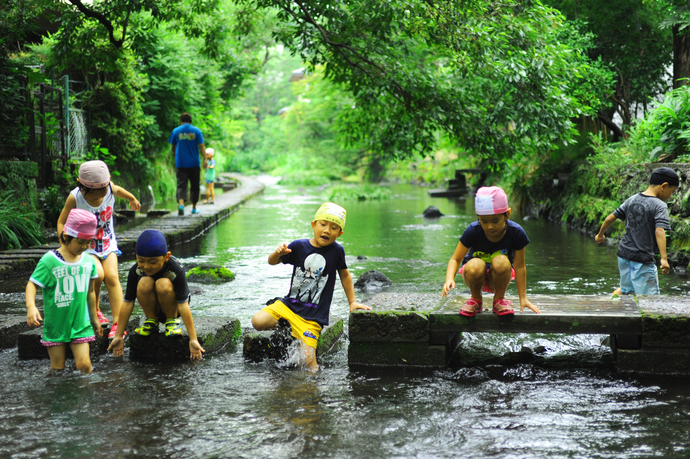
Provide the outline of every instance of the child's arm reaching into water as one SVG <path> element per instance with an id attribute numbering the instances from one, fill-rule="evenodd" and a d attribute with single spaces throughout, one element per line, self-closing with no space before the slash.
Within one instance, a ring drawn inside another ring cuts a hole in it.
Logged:
<path id="1" fill-rule="evenodd" d="M 513 263 L 513 267 L 515 271 L 515 279 L 520 301 L 520 312 L 522 313 L 525 307 L 527 307 L 539 315 L 540 310 L 527 299 L 526 288 L 526 276 L 525 253 L 525 248 L 515 251 L 515 255 Z"/>
<path id="2" fill-rule="evenodd" d="M 358 309 L 367 310 L 371 310 L 371 307 L 357 302 L 356 299 L 352 278 L 352 276 L 348 269 L 339 269 L 338 272 L 341 282 L 349 303 L 350 313 Z"/>
<path id="3" fill-rule="evenodd" d="M 187 331 L 189 337 L 190 359 L 202 359 L 202 353 L 205 351 L 198 341 L 190 308 L 188 302 L 186 302 L 178 305 L 178 311 Z"/>
<path id="4" fill-rule="evenodd" d="M 454 253 L 449 261 L 447 269 L 446 278 L 443 288 L 442 296 L 444 297 L 447 296 L 451 289 L 455 289 L 456 285 L 454 279 L 462 261 L 470 248 L 464 246 L 462 242 L 458 242 L 458 244 Z"/>
<path id="5" fill-rule="evenodd" d="M 134 302 L 123 301 L 118 320 L 118 329 L 107 350 L 108 351 L 113 350 L 113 357 L 121 357 L 124 353 L 124 331 L 132 314 L 134 306 Z"/>
<path id="6" fill-rule="evenodd" d="M 605 233 L 608 229 L 615 221 L 618 218 L 612 213 L 606 218 L 601 227 L 598 233 L 595 237 L 595 241 L 600 245 L 605 239 Z"/>
<path id="7" fill-rule="evenodd" d="M 126 199 L 129 201 L 130 210 L 131 209 L 136 211 L 140 209 L 140 204 L 136 197 L 129 192 L 123 188 L 116 185 L 111 182 L 112 189 L 113 195 L 119 198 Z"/>

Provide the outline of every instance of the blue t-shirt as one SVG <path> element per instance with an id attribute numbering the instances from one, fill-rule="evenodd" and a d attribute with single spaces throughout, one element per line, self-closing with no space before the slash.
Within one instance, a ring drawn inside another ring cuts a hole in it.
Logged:
<path id="1" fill-rule="evenodd" d="M 176 168 L 199 168 L 201 164 L 198 145 L 204 143 L 203 134 L 198 128 L 188 123 L 184 123 L 173 130 L 168 142 L 176 146 L 175 161 L 176 159 Z"/>
<path id="2" fill-rule="evenodd" d="M 307 238 L 294 241 L 287 246 L 292 251 L 281 257 L 282 263 L 294 265 L 289 295 L 281 300 L 295 313 L 304 319 L 317 322 L 321 327 L 328 325 L 330 307 L 332 299 L 337 271 L 343 269 L 347 269 L 344 248 L 335 242 L 328 246 L 321 248 L 314 247 Z"/>
<path id="3" fill-rule="evenodd" d="M 464 232 L 460 239 L 463 245 L 469 248 L 467 255 L 463 258 L 463 265 L 473 258 L 481 258 L 490 263 L 491 256 L 497 252 L 508 256 L 512 266 L 514 259 L 515 251 L 523 249 L 530 241 L 523 228 L 518 224 L 510 220 L 506 220 L 507 228 L 504 236 L 499 242 L 493 242 L 489 241 L 483 229 L 478 221 L 472 222 Z"/>

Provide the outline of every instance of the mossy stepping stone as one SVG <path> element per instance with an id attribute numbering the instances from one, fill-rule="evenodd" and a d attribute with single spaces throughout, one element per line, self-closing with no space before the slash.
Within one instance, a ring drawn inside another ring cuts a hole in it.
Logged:
<path id="1" fill-rule="evenodd" d="M 209 284 L 217 284 L 231 281 L 235 279 L 235 275 L 228 269 L 222 266 L 211 264 L 203 264 L 189 270 L 186 276 L 188 281 Z"/>

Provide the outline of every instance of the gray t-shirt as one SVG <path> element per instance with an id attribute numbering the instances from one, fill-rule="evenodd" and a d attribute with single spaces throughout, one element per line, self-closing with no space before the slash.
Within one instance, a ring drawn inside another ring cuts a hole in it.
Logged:
<path id="1" fill-rule="evenodd" d="M 625 233 L 618 246 L 617 256 L 628 260 L 648 264 L 655 264 L 655 257 L 658 249 L 656 241 L 655 230 L 659 227 L 670 231 L 670 224 L 667 204 L 659 198 L 638 193 L 629 198 L 617 209 L 613 213 L 615 217 L 625 221 Z"/>

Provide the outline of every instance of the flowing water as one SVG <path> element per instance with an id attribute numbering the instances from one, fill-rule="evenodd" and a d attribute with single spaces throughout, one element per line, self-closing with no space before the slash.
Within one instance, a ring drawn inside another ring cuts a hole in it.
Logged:
<path id="1" fill-rule="evenodd" d="M 241 356 L 241 345 L 198 362 L 170 365 L 138 363 L 106 356 L 94 360 L 94 373 L 85 377 L 71 370 L 60 376 L 47 376 L 48 361 L 18 361 L 16 349 L 1 351 L 0 457 L 243 457 L 250 458 L 295 457 L 444 457 L 575 458 L 690 457 L 690 388 L 686 379 L 618 375 L 609 349 L 598 335 L 543 335 L 465 334 L 462 351 L 482 357 L 468 367 L 435 371 L 347 368 L 347 338 L 338 350 L 322 358 L 320 372 L 315 376 L 275 362 L 246 363 Z M 226 265 L 238 278 L 230 284 L 214 287 L 193 284 L 192 312 L 197 315 L 238 317 L 245 328 L 267 299 L 284 295 L 289 288 L 290 266 L 268 266 L 267 256 L 278 244 L 311 235 L 309 222 L 324 197 L 315 190 L 269 185 L 263 195 L 252 200 L 193 244 L 172 250 L 185 263 L 207 261 Z M 348 265 L 355 278 L 370 269 L 380 270 L 393 280 L 392 291 L 441 293 L 446 264 L 464 227 L 474 219 L 471 202 L 429 198 L 424 189 L 394 185 L 392 200 L 377 202 L 345 202 L 349 220 L 340 240 L 348 256 Z M 618 280 L 614 246 L 598 247 L 592 238 L 545 221 L 526 220 L 513 214 L 532 239 L 527 249 L 528 293 L 568 293 L 610 294 Z M 23 290 L 26 279 L 3 283 L 0 313 L 24 315 Z M 505 352 L 542 345 L 547 349 L 539 363 L 505 366 L 494 363 Z M 663 294 L 688 295 L 690 288 L 687 277 L 674 274 L 660 278 Z M 345 297 L 337 282 L 331 317 L 348 319 Z M 421 213 L 428 205 L 436 205 L 446 216 L 437 220 L 425 220 Z M 120 259 L 122 281 L 132 261 Z"/>

